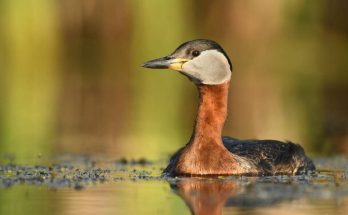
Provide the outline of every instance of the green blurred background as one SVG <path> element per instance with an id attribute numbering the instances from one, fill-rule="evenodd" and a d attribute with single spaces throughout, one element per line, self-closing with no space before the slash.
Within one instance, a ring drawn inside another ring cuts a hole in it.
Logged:
<path id="1" fill-rule="evenodd" d="M 184 77 L 172 71 L 147 70 L 140 67 L 142 62 L 171 53 L 180 43 L 196 38 L 208 38 L 218 41 L 228 53 L 234 65 L 230 95 L 229 117 L 223 134 L 243 138 L 250 138 L 291 140 L 302 144 L 311 154 L 324 155 L 348 152 L 348 1 L 328 0 L 296 0 L 290 1 L 268 0 L 264 1 L 250 0 L 239 1 L 209 0 L 113 0 L 0 0 L 0 154 L 5 157 L 14 157 L 16 162 L 28 162 L 39 155 L 50 156 L 68 153 L 103 155 L 115 157 L 158 159 L 164 158 L 186 143 L 190 136 L 197 106 L 197 95 L 195 87 Z"/>

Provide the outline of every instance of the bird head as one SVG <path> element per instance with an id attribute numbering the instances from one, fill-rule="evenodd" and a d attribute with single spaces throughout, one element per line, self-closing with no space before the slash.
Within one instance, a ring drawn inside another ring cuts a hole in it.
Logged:
<path id="1" fill-rule="evenodd" d="M 224 83 L 230 80 L 232 69 L 232 64 L 226 53 L 219 44 L 211 40 L 201 39 L 189 41 L 179 46 L 173 53 L 164 57 L 145 62 L 142 66 L 146 68 L 159 69 L 171 69 L 180 72 L 186 76 L 196 84 L 215 85 Z"/>

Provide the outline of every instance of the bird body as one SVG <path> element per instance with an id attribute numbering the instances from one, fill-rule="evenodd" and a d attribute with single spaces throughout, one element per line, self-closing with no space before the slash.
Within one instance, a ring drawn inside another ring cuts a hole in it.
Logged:
<path id="1" fill-rule="evenodd" d="M 168 166 L 163 173 L 170 176 L 183 175 L 263 175 L 286 174 L 300 174 L 315 169 L 313 163 L 305 154 L 303 148 L 299 145 L 289 142 L 282 142 L 274 140 L 241 140 L 225 137 L 221 137 L 223 127 L 227 116 L 228 96 L 228 92 L 232 69 L 232 64 L 225 51 L 215 41 L 199 39 L 187 42 L 178 47 L 171 55 L 161 58 L 146 62 L 143 66 L 149 68 L 168 68 L 178 71 L 188 77 L 197 86 L 199 94 L 199 106 L 193 133 L 188 144 L 173 155 Z"/>

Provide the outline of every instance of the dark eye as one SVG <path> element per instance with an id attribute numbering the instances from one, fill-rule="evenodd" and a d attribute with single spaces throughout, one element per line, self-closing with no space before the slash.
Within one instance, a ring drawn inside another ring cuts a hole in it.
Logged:
<path id="1" fill-rule="evenodd" d="M 199 56 L 200 52 L 198 50 L 194 50 L 192 53 L 193 56 L 195 57 Z"/>

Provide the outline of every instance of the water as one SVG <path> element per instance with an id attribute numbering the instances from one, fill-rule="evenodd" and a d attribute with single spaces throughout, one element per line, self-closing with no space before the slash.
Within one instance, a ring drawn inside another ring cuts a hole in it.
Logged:
<path id="1" fill-rule="evenodd" d="M 31 166 L 1 165 L 0 172 L 0 214 L 190 214 L 190 210 L 196 214 L 316 214 L 346 214 L 348 210 L 348 159 L 340 157 L 315 159 L 319 172 L 313 175 L 297 176 L 249 177 L 187 178 L 163 178 L 159 176 L 165 162 L 151 162 L 144 160 L 126 161 L 128 160 L 106 161 L 101 159 L 84 157 L 72 157 L 53 160 L 60 163 L 40 166 Z"/>

